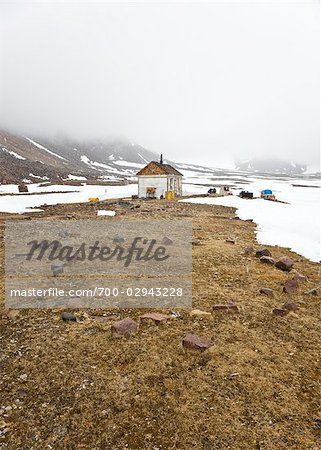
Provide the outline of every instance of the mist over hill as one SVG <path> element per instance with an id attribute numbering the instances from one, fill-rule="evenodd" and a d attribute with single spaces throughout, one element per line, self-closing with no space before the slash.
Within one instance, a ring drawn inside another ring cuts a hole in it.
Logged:
<path id="1" fill-rule="evenodd" d="M 159 154 L 125 138 L 112 139 L 94 139 L 82 140 L 64 136 L 47 138 L 31 135 L 26 135 L 5 131 L 0 131 L 0 183 L 39 182 L 43 181 L 60 182 L 67 180 L 91 180 L 117 182 L 121 181 L 132 180 L 139 169 L 152 160 L 159 160 Z M 255 159 L 244 161 L 236 161 L 234 171 L 242 171 L 247 173 L 288 175 L 293 176 L 302 175 L 306 170 L 306 165 L 290 161 L 282 160 L 272 159 Z M 219 161 L 215 169 L 207 166 L 192 164 L 188 161 L 173 162 L 164 155 L 164 160 L 181 170 L 197 171 L 201 173 L 215 173 L 216 168 L 220 168 Z"/>

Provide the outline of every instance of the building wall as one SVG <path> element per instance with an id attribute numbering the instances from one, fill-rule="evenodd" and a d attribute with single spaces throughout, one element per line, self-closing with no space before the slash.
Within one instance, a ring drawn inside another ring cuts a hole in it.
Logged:
<path id="1" fill-rule="evenodd" d="M 138 176 L 138 194 L 139 198 L 144 198 L 148 195 L 146 195 L 146 191 L 147 187 L 156 187 L 156 197 L 159 198 L 162 194 L 165 198 L 165 193 L 167 190 L 167 175 L 152 175 L 154 176 L 148 175 L 150 176 Z"/>
<path id="2" fill-rule="evenodd" d="M 176 175 L 143 175 L 138 177 L 138 194 L 139 198 L 143 198 L 147 197 L 146 192 L 147 187 L 156 187 L 156 197 L 160 198 L 162 194 L 165 198 L 165 192 L 170 190 L 174 190 L 177 195 L 182 195 L 182 188 L 181 177 Z"/>

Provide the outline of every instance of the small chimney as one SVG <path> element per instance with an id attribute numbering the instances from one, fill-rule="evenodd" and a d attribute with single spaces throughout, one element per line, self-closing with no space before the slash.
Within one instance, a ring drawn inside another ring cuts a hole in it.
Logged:
<path id="1" fill-rule="evenodd" d="M 163 156 L 161 153 L 160 158 L 160 163 L 162 166 L 163 162 Z"/>

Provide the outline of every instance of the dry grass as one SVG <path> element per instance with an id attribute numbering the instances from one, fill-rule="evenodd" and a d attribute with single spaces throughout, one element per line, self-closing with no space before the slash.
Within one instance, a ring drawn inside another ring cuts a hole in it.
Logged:
<path id="1" fill-rule="evenodd" d="M 320 448 L 321 415 L 319 410 L 320 390 L 320 296 L 307 296 L 302 293 L 319 282 L 319 266 L 281 248 L 270 248 L 274 256 L 287 255 L 295 259 L 295 268 L 310 278 L 291 298 L 298 304 L 299 310 L 284 317 L 273 317 L 271 309 L 283 303 L 288 296 L 282 293 L 282 284 L 288 276 L 272 267 L 261 264 L 256 258 L 243 255 L 245 245 L 255 244 L 253 223 L 230 219 L 233 215 L 233 209 L 162 202 L 150 202 L 135 210 L 116 207 L 121 219 L 192 217 L 194 237 L 201 240 L 201 245 L 193 246 L 193 307 L 210 311 L 213 304 L 234 300 L 240 307 L 240 314 L 214 313 L 212 319 L 191 317 L 188 310 L 180 311 L 183 317 L 158 325 L 142 325 L 138 334 L 128 339 L 113 338 L 110 333 L 110 323 L 85 318 L 77 323 L 67 324 L 61 321 L 59 311 L 22 311 L 15 317 L 9 319 L 2 305 L 1 332 L 1 407 L 9 407 L 9 411 L 1 410 L 0 423 L 8 431 L 0 437 L 0 449 L 75 449 L 190 450 L 194 449 L 277 450 L 289 449 L 314 450 Z M 42 215 L 45 221 L 71 214 L 77 217 L 94 217 L 96 205 L 78 206 L 47 207 Z M 182 337 L 189 331 L 213 340 L 216 345 L 202 354 L 186 352 L 181 347 Z M 121 310 L 118 317 L 138 318 L 142 310 Z M 274 288 L 275 298 L 269 298 L 257 292 L 261 286 Z M 236 239 L 235 245 L 224 242 L 228 238 Z M 3 243 L 0 249 L 3 270 Z M 25 381 L 18 378 L 24 374 L 28 375 Z M 107 311 L 95 311 L 96 316 Z"/>

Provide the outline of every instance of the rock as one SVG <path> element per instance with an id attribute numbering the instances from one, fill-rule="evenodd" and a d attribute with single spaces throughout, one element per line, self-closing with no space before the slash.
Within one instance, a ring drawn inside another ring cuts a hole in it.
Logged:
<path id="1" fill-rule="evenodd" d="M 65 273 L 64 272 L 64 263 L 62 262 L 56 262 L 51 265 L 51 270 L 54 276 Z"/>
<path id="2" fill-rule="evenodd" d="M 289 300 L 283 304 L 282 309 L 284 309 L 288 311 L 296 311 L 298 308 L 297 304 L 291 300 Z"/>
<path id="3" fill-rule="evenodd" d="M 169 238 L 166 236 L 164 236 L 161 242 L 162 245 L 172 245 L 173 243 L 173 241 Z"/>
<path id="4" fill-rule="evenodd" d="M 286 309 L 280 308 L 274 308 L 272 312 L 275 316 L 280 316 L 282 317 L 288 314 L 290 312 Z"/>
<path id="5" fill-rule="evenodd" d="M 273 290 L 269 288 L 263 288 L 265 287 L 261 288 L 260 288 L 259 292 L 262 294 L 267 295 L 269 297 L 273 297 L 274 295 Z"/>
<path id="6" fill-rule="evenodd" d="M 228 304 L 219 304 L 213 305 L 213 311 L 215 311 L 238 312 L 239 309 L 237 305 L 233 302 L 229 302 Z"/>
<path id="7" fill-rule="evenodd" d="M 310 294 L 314 295 L 318 295 L 318 291 L 321 289 L 321 285 L 319 286 L 317 286 L 305 292 L 305 294 L 311 295 Z"/>
<path id="8" fill-rule="evenodd" d="M 298 273 L 296 273 L 293 277 L 292 279 L 295 281 L 303 281 L 303 282 L 307 281 L 307 277 L 302 274 Z"/>
<path id="9" fill-rule="evenodd" d="M 113 335 L 119 335 L 127 337 L 136 333 L 137 333 L 138 329 L 138 324 L 130 318 L 125 318 L 125 319 L 118 321 L 113 324 L 112 323 L 111 330 Z"/>
<path id="10" fill-rule="evenodd" d="M 195 310 L 190 311 L 190 316 L 202 317 L 207 318 L 211 318 L 212 316 L 212 314 L 210 312 L 204 311 L 197 309 L 193 309 Z"/>
<path id="11" fill-rule="evenodd" d="M 238 307 L 234 301 L 230 300 L 231 301 L 228 301 L 227 305 L 230 311 L 231 310 L 237 312 L 238 312 L 239 308 Z"/>
<path id="12" fill-rule="evenodd" d="M 190 350 L 203 351 L 213 346 L 214 344 L 213 342 L 209 340 L 205 340 L 198 336 L 190 333 L 189 333 L 182 339 L 182 344 L 184 348 Z"/>
<path id="13" fill-rule="evenodd" d="M 115 236 L 113 240 L 113 243 L 120 244 L 121 244 L 125 242 L 125 239 L 123 237 L 119 236 Z"/>
<path id="14" fill-rule="evenodd" d="M 217 305 L 213 305 L 213 311 L 228 311 L 229 308 L 227 304 L 215 304 Z"/>
<path id="15" fill-rule="evenodd" d="M 275 263 L 275 262 L 274 258 L 273 258 L 269 256 L 264 256 L 260 257 L 260 262 L 271 265 L 274 265 Z"/>
<path id="16" fill-rule="evenodd" d="M 155 312 L 157 313 L 147 313 L 141 316 L 140 315 L 140 320 L 144 322 L 149 321 L 153 321 L 156 323 L 160 323 L 166 321 L 166 320 L 171 318 L 171 316 L 159 313 Z"/>
<path id="17" fill-rule="evenodd" d="M 298 283 L 296 280 L 292 279 L 288 279 L 284 284 L 283 288 L 283 292 L 290 294 L 294 292 L 298 289 Z"/>
<path id="18" fill-rule="evenodd" d="M 292 260 L 289 258 L 285 256 L 282 256 L 277 262 L 276 260 L 275 267 L 283 271 L 290 271 L 293 267 L 294 264 Z"/>
<path id="19" fill-rule="evenodd" d="M 268 249 L 264 248 L 265 249 L 261 249 L 257 250 L 255 256 L 260 258 L 261 257 L 263 256 L 267 256 L 271 257 L 272 255 L 270 251 Z"/>
<path id="20" fill-rule="evenodd" d="M 235 240 L 231 239 L 226 239 L 225 242 L 233 244 L 235 244 Z"/>
<path id="21" fill-rule="evenodd" d="M 191 243 L 193 244 L 191 245 L 200 245 L 200 240 L 198 239 L 192 239 Z"/>
<path id="22" fill-rule="evenodd" d="M 28 377 L 27 374 L 23 374 L 19 376 L 19 379 L 22 381 L 26 381 Z"/>
<path id="23" fill-rule="evenodd" d="M 61 316 L 62 320 L 65 321 L 69 322 L 70 321 L 76 322 L 77 320 L 76 316 L 75 315 L 75 314 L 67 312 L 63 312 Z"/>
<path id="24" fill-rule="evenodd" d="M 253 246 L 248 246 L 244 248 L 244 253 L 245 255 L 249 255 L 253 254 L 255 250 Z"/>
<path id="25" fill-rule="evenodd" d="M 20 313 L 20 310 L 13 309 L 9 309 L 6 313 L 7 318 L 12 319 L 19 317 Z"/>

